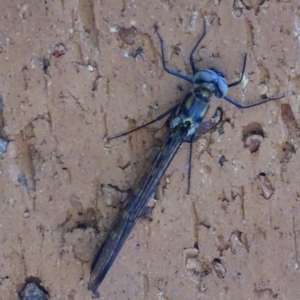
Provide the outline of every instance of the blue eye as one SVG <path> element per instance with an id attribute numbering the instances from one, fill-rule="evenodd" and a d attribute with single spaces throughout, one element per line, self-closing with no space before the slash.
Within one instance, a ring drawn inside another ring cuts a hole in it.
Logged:
<path id="1" fill-rule="evenodd" d="M 220 75 L 218 78 L 218 82 L 216 86 L 216 89 L 213 91 L 216 97 L 218 98 L 222 98 L 227 95 L 228 90 L 228 86 L 226 81 L 224 77 L 220 77 Z"/>
<path id="2" fill-rule="evenodd" d="M 206 70 L 201 70 L 196 73 L 193 78 L 193 83 L 196 85 L 203 86 L 204 88 L 205 84 L 213 84 L 213 88 L 211 85 L 206 88 L 210 89 L 213 94 L 218 98 L 222 98 L 226 95 L 228 90 L 228 86 L 226 81 L 222 73 L 213 69 L 204 69 Z"/>
<path id="3" fill-rule="evenodd" d="M 224 74 L 216 69 L 212 68 L 210 68 L 210 70 L 217 74 L 219 76 L 225 78 Z"/>

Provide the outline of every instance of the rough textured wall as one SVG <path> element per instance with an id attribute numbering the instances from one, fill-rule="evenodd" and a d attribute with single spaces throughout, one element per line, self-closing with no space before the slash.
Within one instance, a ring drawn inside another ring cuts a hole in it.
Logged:
<path id="1" fill-rule="evenodd" d="M 299 146 L 299 63 L 300 5 L 298 1 L 229 0 L 197 1 L 156 0 L 152 1 L 103 0 L 19 1 L 11 0 L 0 3 L 0 90 L 2 97 L 2 109 L 0 113 L 0 137 L 9 142 L 7 150 L 0 158 L 0 300 L 15 300 L 27 281 L 39 283 L 48 291 L 50 299 L 92 299 L 87 287 L 91 263 L 117 212 L 119 204 L 136 178 L 149 152 L 159 143 L 162 121 L 134 134 L 106 143 L 103 136 L 128 130 L 158 116 L 180 100 L 191 87 L 188 83 L 163 71 L 158 40 L 152 27 L 156 22 L 165 41 L 166 57 L 169 67 L 190 75 L 189 54 L 203 29 L 203 18 L 207 24 L 207 34 L 195 55 L 198 68 L 215 68 L 223 72 L 229 83 L 239 78 L 245 53 L 249 53 L 243 85 L 231 88 L 228 95 L 240 102 L 249 103 L 286 93 L 284 99 L 246 110 L 240 110 L 223 100 L 213 98 L 209 116 L 218 105 L 225 110 L 223 130 L 207 134 L 194 145 L 191 194 L 186 195 L 188 146 L 184 144 L 169 168 L 157 192 L 152 222 L 140 220 L 100 288 L 101 299 L 169 299 L 299 299 L 300 261 L 300 196 L 299 173 L 300 167 Z M 223 154 L 226 159 L 222 167 L 219 161 Z M 144 52 L 136 51 L 141 46 Z"/>

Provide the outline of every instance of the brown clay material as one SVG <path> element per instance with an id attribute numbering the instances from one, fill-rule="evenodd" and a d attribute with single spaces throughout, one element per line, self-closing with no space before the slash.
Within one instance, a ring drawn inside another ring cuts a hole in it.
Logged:
<path id="1" fill-rule="evenodd" d="M 107 142 L 103 137 L 126 131 L 153 119 L 177 103 L 191 89 L 188 83 L 163 72 L 158 39 L 152 27 L 157 23 L 164 42 L 168 67 L 190 75 L 189 54 L 202 31 L 204 17 L 207 23 L 207 35 L 195 54 L 197 67 L 219 69 L 230 83 L 240 76 L 244 53 L 249 53 L 245 77 L 241 86 L 231 88 L 228 95 L 244 104 L 286 92 L 284 99 L 247 110 L 240 110 L 223 100 L 213 98 L 208 118 L 220 104 L 225 112 L 223 129 L 205 135 L 194 146 L 191 195 L 186 195 L 188 145 L 183 145 L 168 170 L 155 196 L 152 220 L 140 220 L 99 289 L 101 299 L 160 299 L 299 299 L 300 261 L 300 166 L 299 145 L 300 91 L 299 73 L 299 5 L 297 1 L 163 1 L 94 1 L 90 0 L 38 1 L 11 1 L 0 3 L 0 90 L 2 97 L 0 116 L 0 137 L 9 142 L 6 151 L 0 158 L 0 299 L 16 300 L 30 278 L 36 278 L 48 292 L 49 299 L 91 299 L 92 295 L 87 289 L 91 264 L 117 213 L 119 205 L 134 182 L 154 147 L 160 144 L 162 121 L 127 137 Z M 258 124 L 259 132 L 248 132 L 252 124 Z"/>

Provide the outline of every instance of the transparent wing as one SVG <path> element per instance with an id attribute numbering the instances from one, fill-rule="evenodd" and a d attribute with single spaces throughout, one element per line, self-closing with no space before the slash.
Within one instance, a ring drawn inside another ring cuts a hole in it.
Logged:
<path id="1" fill-rule="evenodd" d="M 182 128 L 177 128 L 176 130 L 168 134 L 162 146 L 155 157 L 146 173 L 139 179 L 128 194 L 124 202 L 125 203 L 124 207 L 120 212 L 112 226 L 112 228 L 105 241 L 101 247 L 92 265 L 90 281 L 87 288 L 97 294 L 97 289 L 109 270 L 122 247 L 137 221 L 143 212 L 148 202 L 151 198 L 163 175 L 176 154 L 182 142 L 186 140 L 187 131 Z M 212 119 L 199 125 L 197 133 L 200 135 L 207 132 L 219 123 L 222 117 L 222 110 L 218 108 Z"/>
<path id="2" fill-rule="evenodd" d="M 92 265 L 90 281 L 87 288 L 95 293 L 98 287 L 106 275 L 127 238 L 155 190 L 167 168 L 175 155 L 186 136 L 186 132 L 179 128 L 170 134 L 164 143 L 147 173 L 134 186 L 132 190 L 125 199 L 126 206 L 120 213 L 113 224 L 112 229 L 99 251 Z"/>

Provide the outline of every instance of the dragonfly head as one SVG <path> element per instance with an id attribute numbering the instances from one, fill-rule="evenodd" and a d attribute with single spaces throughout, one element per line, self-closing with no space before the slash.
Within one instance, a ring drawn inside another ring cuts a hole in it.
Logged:
<path id="1" fill-rule="evenodd" d="M 214 69 L 206 69 L 204 70 L 199 70 L 193 77 L 193 82 L 195 87 L 200 87 L 208 89 L 218 98 L 222 98 L 226 95 L 228 90 L 228 86 L 223 74 L 220 72 Z"/>

